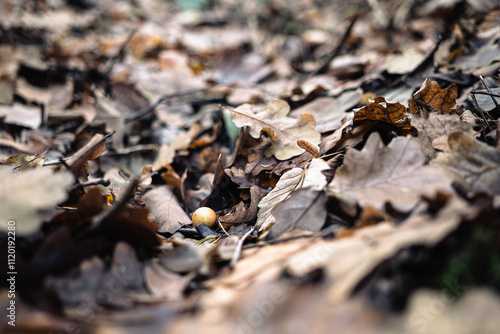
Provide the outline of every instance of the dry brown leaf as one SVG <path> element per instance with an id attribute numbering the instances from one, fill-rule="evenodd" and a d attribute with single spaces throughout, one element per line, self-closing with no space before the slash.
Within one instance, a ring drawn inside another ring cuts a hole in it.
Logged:
<path id="1" fill-rule="evenodd" d="M 20 153 L 14 155 L 10 157 L 6 160 L 7 163 L 15 166 L 14 169 L 21 171 L 26 169 L 37 168 L 41 168 L 46 160 L 45 156 L 45 152 L 39 154 L 31 155 Z"/>
<path id="2" fill-rule="evenodd" d="M 76 177 L 86 177 L 86 173 L 87 174 L 85 165 L 88 160 L 92 160 L 97 158 L 106 149 L 105 140 L 112 134 L 105 135 L 99 134 L 95 134 L 86 144 L 70 157 L 66 160 L 66 164 L 71 168 Z"/>
<path id="3" fill-rule="evenodd" d="M 285 160 L 301 154 L 305 151 L 297 145 L 297 140 L 301 139 L 305 139 L 316 145 L 320 144 L 320 133 L 315 130 L 315 121 L 312 115 L 305 113 L 300 115 L 299 119 L 287 117 L 290 110 L 289 104 L 282 100 L 274 100 L 266 106 L 265 112 L 256 114 L 252 113 L 253 105 L 245 104 L 235 109 L 227 108 L 232 114 L 232 119 L 236 126 L 241 127 L 246 126 L 250 127 L 250 135 L 255 138 L 259 138 L 262 130 L 270 136 L 273 145 L 266 151 L 266 156 L 274 155 L 278 160 Z"/>
<path id="4" fill-rule="evenodd" d="M 390 124 L 396 127 L 400 133 L 405 134 L 413 133 L 414 131 L 410 123 L 410 120 L 406 114 L 404 106 L 398 102 L 387 102 L 384 97 L 377 97 L 374 102 L 370 103 L 370 104 L 355 111 L 353 122 L 354 126 L 366 121 L 377 121 Z"/>
<path id="5" fill-rule="evenodd" d="M 437 191 L 451 192 L 451 184 L 455 177 L 452 173 L 436 166 L 424 166 L 425 157 L 416 141 L 410 137 L 396 137 L 385 147 L 378 133 L 372 133 L 361 151 L 350 148 L 346 154 L 343 166 L 337 170 L 334 178 L 328 187 L 329 196 L 335 196 L 350 208 L 358 204 L 364 207 L 370 205 L 379 210 L 383 208 L 384 204 L 389 202 L 398 210 L 406 212 L 412 209 L 419 201 L 421 195 L 433 196 Z"/>
<path id="6" fill-rule="evenodd" d="M 426 115 L 432 112 L 436 112 L 440 114 L 456 114 L 458 107 L 456 103 L 456 99 L 458 94 L 458 86 L 454 83 L 452 84 L 445 89 L 441 89 L 438 82 L 426 79 L 418 91 L 413 96 L 409 103 L 409 112 L 415 114 L 421 111 Z"/>
<path id="7" fill-rule="evenodd" d="M 417 129 L 418 133 L 417 139 L 421 146 L 423 153 L 429 158 L 433 158 L 437 155 L 435 149 L 439 149 L 443 151 L 442 145 L 439 147 L 435 146 L 443 141 L 447 141 L 450 134 L 457 131 L 461 131 L 473 133 L 471 125 L 462 121 L 458 115 L 444 115 L 433 113 L 431 113 L 427 119 L 416 115 L 411 121 L 411 124 Z"/>
<path id="8" fill-rule="evenodd" d="M 14 174 L 10 167 L 2 167 L 0 170 L 0 229 L 6 231 L 8 226 L 8 222 L 12 220 L 16 222 L 15 226 L 16 230 L 19 234 L 25 234 L 33 232 L 37 230 L 43 218 L 38 211 L 52 208 L 57 204 L 65 200 L 67 196 L 67 188 L 74 182 L 71 173 L 66 172 L 54 173 L 51 169 L 47 168 L 31 169 Z"/>
<path id="9" fill-rule="evenodd" d="M 258 205 L 261 199 L 260 188 L 255 185 L 250 188 L 251 200 L 250 206 L 248 207 L 245 206 L 244 202 L 240 202 L 234 209 L 231 213 L 219 217 L 219 220 L 224 223 L 242 223 L 250 221 L 256 218 L 258 209 Z"/>
<path id="10" fill-rule="evenodd" d="M 351 114 L 344 119 L 344 123 L 341 128 L 336 130 L 330 135 L 323 139 L 320 148 L 320 154 L 325 154 L 328 152 L 336 152 L 341 150 L 347 147 L 353 147 L 362 142 L 365 135 L 369 131 L 377 124 L 374 122 L 369 122 L 365 124 L 361 124 L 353 128 L 352 117 L 354 116 Z"/>
<path id="11" fill-rule="evenodd" d="M 477 140 L 469 134 L 461 132 L 455 132 L 450 135 L 448 141 L 451 151 L 450 153 L 440 153 L 431 163 L 435 165 L 440 165 L 450 169 L 462 176 L 471 189 L 475 192 L 485 192 L 491 195 L 500 195 L 500 150 L 483 143 Z"/>
<path id="12" fill-rule="evenodd" d="M 259 211 L 257 217 L 256 228 L 260 231 L 266 231 L 278 220 L 272 213 L 273 209 L 280 203 L 284 201 L 295 191 L 302 189 L 311 188 L 312 191 L 319 192 L 323 190 L 327 183 L 326 177 L 321 171 L 329 169 L 328 163 L 321 159 L 312 159 L 311 163 L 306 169 L 298 168 L 294 168 L 284 174 L 277 183 L 275 188 L 264 197 L 259 204 Z"/>
<path id="13" fill-rule="evenodd" d="M 180 227 L 180 226 L 191 223 L 191 219 L 181 207 L 175 195 L 168 186 L 163 186 L 152 190 L 143 195 L 142 198 L 146 205 L 155 216 L 158 223 L 158 232 L 163 233 L 167 232 L 172 233 Z"/>

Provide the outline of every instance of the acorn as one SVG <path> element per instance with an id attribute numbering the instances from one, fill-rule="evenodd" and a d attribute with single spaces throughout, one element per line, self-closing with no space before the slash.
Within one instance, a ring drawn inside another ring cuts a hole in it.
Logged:
<path id="1" fill-rule="evenodd" d="M 211 228 L 215 226 L 217 218 L 215 213 L 211 208 L 207 207 L 199 207 L 193 214 L 192 218 L 192 222 L 195 227 L 199 224 L 203 223 L 204 224 Z"/>

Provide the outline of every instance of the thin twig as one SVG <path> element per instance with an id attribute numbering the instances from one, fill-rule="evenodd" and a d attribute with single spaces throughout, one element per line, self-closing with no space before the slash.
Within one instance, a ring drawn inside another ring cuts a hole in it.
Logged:
<path id="1" fill-rule="evenodd" d="M 486 126 L 487 124 L 489 130 L 492 131 L 492 129 L 490 125 L 489 124 L 488 120 L 487 120 L 483 110 L 478 103 L 476 98 L 474 94 L 471 95 L 471 96 L 474 103 L 476 107 L 480 113 L 483 119 L 486 123 Z"/>
<path id="2" fill-rule="evenodd" d="M 491 94 L 493 94 L 493 93 L 482 76 L 480 74 L 480 79 L 488 93 L 490 93 L 490 96 L 493 101 L 493 102 L 495 105 L 497 110 L 500 111 L 500 107 L 496 100 Z"/>
<path id="3" fill-rule="evenodd" d="M 357 21 L 358 17 L 357 15 L 356 15 L 352 17 L 350 22 L 341 39 L 334 50 L 333 50 L 319 67 L 313 72 L 308 75 L 308 77 L 312 77 L 319 74 L 324 74 L 328 69 L 330 62 L 339 55 L 345 42 L 350 35 L 356 21 Z"/>
<path id="4" fill-rule="evenodd" d="M 85 187 L 97 185 L 102 185 L 106 187 L 110 185 L 110 181 L 109 179 L 105 179 L 99 178 L 101 179 L 98 179 L 90 181 L 84 183 L 80 183 L 73 185 L 70 191 L 75 191 L 81 189 Z"/>
<path id="5" fill-rule="evenodd" d="M 206 91 L 212 87 L 208 88 L 202 88 L 194 89 L 176 93 L 168 94 L 162 96 L 154 103 L 142 109 L 134 115 L 131 116 L 126 118 L 125 121 L 127 123 L 138 119 L 143 117 L 152 111 L 160 104 L 172 98 L 184 96 Z"/>
<path id="6" fill-rule="evenodd" d="M 500 94 L 498 94 L 491 92 L 487 92 L 481 91 L 473 90 L 472 89 L 471 94 L 475 94 L 486 95 L 494 97 L 500 97 Z"/>
<path id="7" fill-rule="evenodd" d="M 232 259 L 229 265 L 233 269 L 240 256 L 243 245 L 244 242 L 249 235 L 254 231 L 254 227 L 253 227 L 239 239 L 236 245 L 235 251 L 233 255 Z"/>
<path id="8" fill-rule="evenodd" d="M 139 27 L 135 27 L 129 34 L 127 38 L 122 44 L 118 53 L 112 58 L 111 62 L 108 67 L 104 72 L 108 77 L 117 62 L 119 60 L 122 58 L 125 52 L 125 49 L 128 44 L 136 33 Z"/>

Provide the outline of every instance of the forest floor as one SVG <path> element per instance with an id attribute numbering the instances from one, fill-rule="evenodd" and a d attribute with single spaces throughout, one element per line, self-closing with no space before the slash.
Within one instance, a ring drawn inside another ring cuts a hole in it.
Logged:
<path id="1" fill-rule="evenodd" d="M 357 0 L 353 1 L 291 0 L 150 0 L 118 1 L 70 0 L 18 1 L 0 1 L 0 332 L 5 333 L 366 333 L 497 333 L 500 326 L 500 87 L 500 6 L 497 0 Z"/>

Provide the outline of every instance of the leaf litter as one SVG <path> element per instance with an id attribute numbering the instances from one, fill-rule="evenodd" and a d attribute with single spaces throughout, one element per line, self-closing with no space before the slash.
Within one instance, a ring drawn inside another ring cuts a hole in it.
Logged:
<path id="1" fill-rule="evenodd" d="M 393 1 L 344 2 L 270 1 L 236 4 L 227 0 L 190 2 L 150 0 L 132 4 L 103 1 L 0 4 L 0 128 L 1 252 L 6 260 L 12 221 L 16 227 L 16 329 L 21 332 L 195 332 L 322 332 L 419 333 L 424 331 L 450 333 L 458 331 L 495 333 L 499 325 L 494 312 L 500 308 L 499 236 L 498 103 L 498 7 L 487 1 L 445 2 L 429 1 L 410 6 Z M 191 223 L 191 214 L 202 205 L 212 208 L 219 217 L 214 227 Z M 3 260 L 0 301 L 10 303 L 6 264 Z M 13 330 L 7 317 L 0 324 L 3 333 Z"/>

